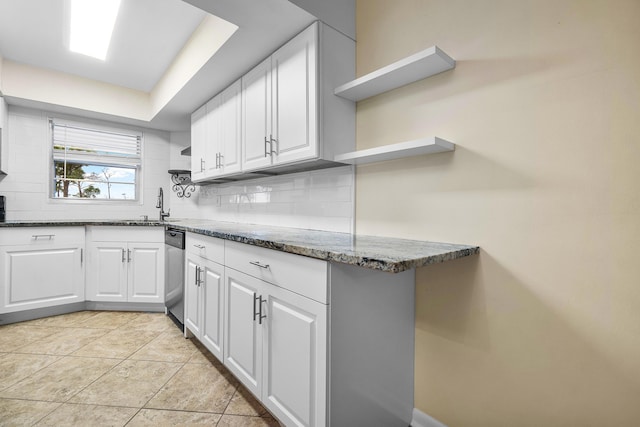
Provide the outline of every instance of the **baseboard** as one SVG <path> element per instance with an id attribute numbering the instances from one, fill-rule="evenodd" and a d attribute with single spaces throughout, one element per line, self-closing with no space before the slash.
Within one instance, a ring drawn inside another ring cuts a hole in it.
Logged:
<path id="1" fill-rule="evenodd" d="M 1 314 L 0 315 L 0 325 L 3 325 L 20 322 L 46 317 L 70 313 L 85 310 L 85 302 L 78 302 L 67 304 L 34 309 L 30 309 Z"/>
<path id="2" fill-rule="evenodd" d="M 447 426 L 434 418 L 415 408 L 414 407 L 412 416 L 411 427 L 447 427 Z"/>
<path id="3" fill-rule="evenodd" d="M 46 317 L 76 312 L 85 310 L 100 311 L 105 310 L 128 311 L 153 312 L 165 312 L 164 303 L 146 303 L 108 302 L 100 302 L 84 301 L 75 303 L 32 309 L 0 314 L 0 326 L 20 322 Z"/>
<path id="4" fill-rule="evenodd" d="M 108 302 L 86 301 L 86 310 L 105 311 L 111 310 L 114 311 L 130 311 L 153 312 L 165 312 L 164 303 L 143 303 L 121 302 Z"/>

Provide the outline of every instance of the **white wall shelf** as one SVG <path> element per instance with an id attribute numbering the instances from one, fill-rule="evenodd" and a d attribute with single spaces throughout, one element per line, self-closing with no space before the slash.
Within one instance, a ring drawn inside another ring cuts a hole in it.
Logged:
<path id="1" fill-rule="evenodd" d="M 336 88 L 334 93 L 338 96 L 355 101 L 359 101 L 388 91 L 414 82 L 454 68 L 456 62 L 435 45 L 427 49 L 386 66 Z"/>
<path id="2" fill-rule="evenodd" d="M 339 162 L 357 165 L 409 157 L 419 155 L 432 154 L 451 151 L 455 151 L 455 144 L 437 137 L 430 137 L 417 140 L 408 141 L 369 149 L 356 151 L 335 156 L 334 161 Z"/>

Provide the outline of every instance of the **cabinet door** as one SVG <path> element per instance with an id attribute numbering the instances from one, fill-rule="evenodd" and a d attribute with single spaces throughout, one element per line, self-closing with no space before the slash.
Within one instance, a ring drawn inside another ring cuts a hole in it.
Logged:
<path id="1" fill-rule="evenodd" d="M 219 161 L 221 174 L 227 174 L 241 171 L 241 148 L 242 142 L 241 137 L 242 126 L 241 117 L 242 113 L 241 104 L 241 80 L 238 80 L 219 95 L 221 112 L 220 117 L 220 141 L 219 145 L 220 155 Z"/>
<path id="2" fill-rule="evenodd" d="M 84 270 L 82 264 L 82 249 L 78 247 L 58 248 L 31 248 L 23 246 L 5 246 L 0 249 L 1 262 L 0 271 L 0 281 L 2 291 L 0 312 L 8 312 L 45 307 L 70 303 L 84 301 Z"/>
<path id="3" fill-rule="evenodd" d="M 184 301 L 185 307 L 184 323 L 186 328 L 197 337 L 201 337 L 201 325 L 200 321 L 201 317 L 200 290 L 200 277 L 199 273 L 200 267 L 200 258 L 188 252 L 187 251 L 185 266 L 185 297 Z"/>
<path id="4" fill-rule="evenodd" d="M 221 361 L 223 360 L 223 318 L 224 300 L 223 296 L 224 288 L 224 266 L 210 261 L 203 260 L 201 276 L 201 286 L 200 295 L 202 300 L 201 304 L 202 308 L 201 335 L 200 340 L 209 350 L 215 356 Z"/>
<path id="5" fill-rule="evenodd" d="M 262 353 L 262 326 L 254 315 L 258 309 L 255 297 L 261 295 L 264 287 L 263 282 L 245 274 L 226 268 L 225 273 L 225 306 L 224 363 L 249 390 L 257 396 L 261 397 Z"/>
<path id="6" fill-rule="evenodd" d="M 127 301 L 127 256 L 126 245 L 118 242 L 95 242 L 90 245 L 90 255 L 87 276 L 87 299 L 91 301 Z"/>
<path id="7" fill-rule="evenodd" d="M 3 97 L 0 97 L 0 172 L 8 173 L 8 147 L 9 143 L 8 138 L 8 112 L 7 105 Z"/>
<path id="8" fill-rule="evenodd" d="M 207 114 L 206 105 L 204 105 L 194 112 L 191 117 L 191 174 L 193 182 L 203 179 L 205 174 L 204 164 L 206 137 L 206 112 Z"/>
<path id="9" fill-rule="evenodd" d="M 222 109 L 219 95 L 216 96 L 206 104 L 207 114 L 206 112 L 205 127 L 206 127 L 204 149 L 204 160 L 203 164 L 204 170 L 204 177 L 209 178 L 219 175 L 221 171 L 218 166 L 218 162 L 217 158 L 220 152 L 221 126 L 221 121 Z"/>
<path id="10" fill-rule="evenodd" d="M 272 59 L 273 109 L 272 115 L 273 125 L 273 134 L 276 141 L 273 148 L 275 153 L 274 164 L 279 164 L 314 158 L 318 156 L 317 103 L 317 25 L 312 25 L 273 54 Z"/>
<path id="11" fill-rule="evenodd" d="M 271 126 L 271 58 L 268 58 L 242 77 L 242 167 L 244 171 L 256 169 L 271 165 L 271 149 L 269 139 L 272 133 Z"/>
<path id="12" fill-rule="evenodd" d="M 157 243 L 136 243 L 128 243 L 128 302 L 145 302 L 160 303 L 164 302 L 164 245 Z"/>
<path id="13" fill-rule="evenodd" d="M 271 286 L 267 300 L 267 312 L 264 345 L 263 389 L 262 400 L 267 408 L 288 425 L 326 426 L 327 323 L 327 306 L 279 287 Z"/>

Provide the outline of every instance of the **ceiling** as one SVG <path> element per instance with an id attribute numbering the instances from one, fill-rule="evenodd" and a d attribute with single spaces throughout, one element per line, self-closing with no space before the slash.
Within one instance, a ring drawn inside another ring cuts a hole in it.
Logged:
<path id="1" fill-rule="evenodd" d="M 191 113 L 316 19 L 309 13 L 287 0 L 123 0 L 106 62 L 69 52 L 66 48 L 65 23 L 67 19 L 65 0 L 0 0 L 0 57 L 12 62 L 132 89 L 153 95 L 154 88 L 208 13 L 213 14 L 238 26 L 238 30 L 226 42 L 166 103 L 151 119 L 145 120 L 68 105 L 51 104 L 32 96 L 4 93 L 9 104 L 24 106 L 172 131 L 189 130 Z"/>
<path id="2" fill-rule="evenodd" d="M 151 91 L 177 54 L 207 13 L 180 0 L 128 0 L 122 1 L 106 62 L 68 50 L 67 15 L 66 0 L 0 0 L 0 51 L 5 59 L 140 90 L 147 92 Z"/>

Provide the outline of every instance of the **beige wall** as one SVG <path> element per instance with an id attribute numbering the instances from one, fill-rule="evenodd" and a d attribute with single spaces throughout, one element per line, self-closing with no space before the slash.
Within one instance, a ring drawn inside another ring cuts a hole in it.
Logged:
<path id="1" fill-rule="evenodd" d="M 640 426 L 640 159 L 640 0 L 357 0 L 357 62 L 358 76 L 435 44 L 457 60 L 457 69 L 358 103 L 357 142 L 360 149 L 436 135 L 458 144 L 455 152 L 358 167 L 357 172 L 357 232 L 481 245 L 481 256 L 419 269 L 417 278 L 415 407 L 450 426 Z"/>

